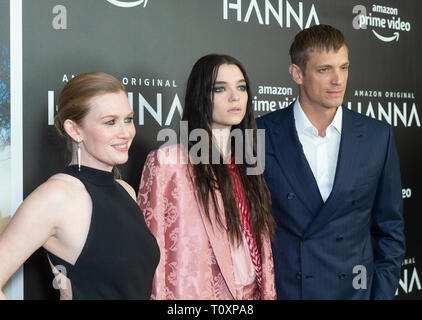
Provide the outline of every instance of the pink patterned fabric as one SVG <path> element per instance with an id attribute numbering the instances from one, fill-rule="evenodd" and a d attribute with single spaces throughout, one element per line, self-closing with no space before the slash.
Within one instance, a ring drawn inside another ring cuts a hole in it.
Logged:
<path id="1" fill-rule="evenodd" d="M 262 270 L 261 259 L 257 244 L 251 230 L 250 221 L 250 216 L 248 207 L 242 183 L 235 164 L 233 158 L 232 161 L 228 166 L 232 177 L 233 185 L 233 189 L 236 201 L 237 206 L 241 217 L 242 229 L 244 233 L 250 252 L 251 258 L 255 268 L 256 280 L 259 288 L 262 288 Z"/>
<path id="2" fill-rule="evenodd" d="M 155 236 L 159 245 L 161 253 L 160 261 L 156 271 L 153 283 L 152 299 L 275 299 L 274 269 L 270 240 L 266 237 L 262 237 L 261 259 L 262 263 L 262 288 L 258 289 L 255 280 L 251 285 L 241 286 L 235 283 L 228 231 L 215 223 L 211 224 L 206 217 L 198 199 L 186 158 L 187 151 L 178 144 L 151 152 L 148 156 L 143 171 L 137 201 L 145 217 L 147 225 Z M 211 219 L 215 222 L 215 211 L 210 210 Z M 223 203 L 219 195 L 219 204 L 221 209 Z M 226 225 L 223 214 L 223 224 Z"/>

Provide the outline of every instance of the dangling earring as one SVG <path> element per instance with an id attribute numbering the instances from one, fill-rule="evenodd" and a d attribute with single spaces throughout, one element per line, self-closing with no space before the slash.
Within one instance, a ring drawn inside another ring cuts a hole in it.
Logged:
<path id="1" fill-rule="evenodd" d="M 78 171 L 82 170 L 81 169 L 81 152 L 80 145 L 81 141 L 80 137 L 78 137 L 77 142 L 78 143 L 77 154 Z"/>

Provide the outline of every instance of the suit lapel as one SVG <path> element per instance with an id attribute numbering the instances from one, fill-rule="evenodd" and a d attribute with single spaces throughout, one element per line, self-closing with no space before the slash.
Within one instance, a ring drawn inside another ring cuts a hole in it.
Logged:
<path id="1" fill-rule="evenodd" d="M 300 199 L 305 207 L 314 215 L 319 211 L 323 203 L 317 184 L 310 167 L 307 161 L 297 134 L 293 111 L 293 103 L 287 108 L 291 109 L 284 113 L 280 113 L 280 116 L 273 120 L 273 125 L 268 128 L 270 131 L 268 134 L 278 163 L 289 183 L 292 188 L 292 192 Z M 288 197 L 286 193 L 279 196 Z"/>
<path id="2" fill-rule="evenodd" d="M 352 184 L 356 176 L 358 161 L 359 144 L 364 134 L 364 127 L 362 122 L 356 117 L 354 117 L 352 112 L 343 106 L 342 132 L 335 177 L 332 191 L 318 214 L 310 225 L 305 233 L 305 236 L 309 236 L 321 226 L 328 222 L 334 213 L 340 211 L 342 206 L 347 204 L 347 196 L 345 192 L 347 186 Z"/>
<path id="3" fill-rule="evenodd" d="M 229 231 L 224 227 L 220 227 L 216 221 L 216 213 L 212 204 L 212 199 L 210 202 L 209 212 L 212 223 L 210 223 L 210 220 L 206 217 L 205 212 L 196 192 L 195 193 L 195 197 L 202 220 L 207 233 L 208 238 L 218 264 L 225 281 L 233 297 L 236 298 L 236 286 L 234 280 L 234 269 L 231 255 L 231 251 L 229 241 Z M 223 226 L 226 226 L 226 222 L 222 200 L 220 193 L 217 190 L 217 199 L 218 205 L 222 214 L 220 215 Z M 193 184 L 193 177 L 191 172 L 189 170 L 190 179 Z"/>

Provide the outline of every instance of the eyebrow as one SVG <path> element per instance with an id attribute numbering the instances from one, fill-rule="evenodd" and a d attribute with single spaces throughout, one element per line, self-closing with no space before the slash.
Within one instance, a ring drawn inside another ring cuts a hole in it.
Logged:
<path id="1" fill-rule="evenodd" d="M 216 81 L 215 84 L 227 84 L 227 82 L 225 81 Z M 246 80 L 244 79 L 240 79 L 242 80 L 239 80 L 235 83 L 239 83 L 244 82 L 246 83 Z"/>
<path id="2" fill-rule="evenodd" d="M 107 115 L 102 117 L 99 119 L 110 118 L 117 118 L 120 116 L 116 115 Z M 133 116 L 134 114 L 134 112 L 132 112 L 128 114 L 124 117 Z"/>
<path id="3" fill-rule="evenodd" d="M 330 64 L 321 64 L 323 65 L 318 65 L 317 68 L 332 67 L 332 65 Z M 342 64 L 340 65 L 342 66 L 351 64 L 350 63 L 350 62 L 346 62 Z"/>

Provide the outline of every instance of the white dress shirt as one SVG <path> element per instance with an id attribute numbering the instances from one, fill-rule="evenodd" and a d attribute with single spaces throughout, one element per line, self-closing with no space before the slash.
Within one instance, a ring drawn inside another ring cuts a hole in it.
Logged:
<path id="1" fill-rule="evenodd" d="M 338 107 L 334 119 L 328 127 L 326 131 L 326 136 L 321 138 L 318 134 L 318 130 L 313 126 L 300 106 L 299 99 L 296 99 L 294 106 L 294 115 L 296 128 L 301 145 L 302 144 L 304 153 L 317 183 L 321 195 L 324 203 L 331 193 L 334 181 L 341 137 L 342 121 L 342 106 Z"/>

